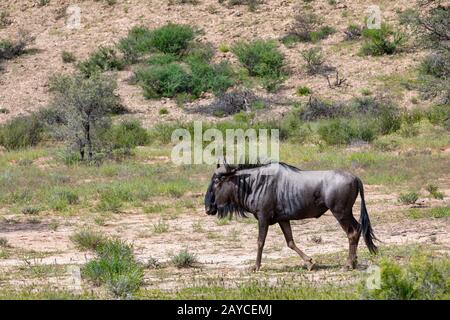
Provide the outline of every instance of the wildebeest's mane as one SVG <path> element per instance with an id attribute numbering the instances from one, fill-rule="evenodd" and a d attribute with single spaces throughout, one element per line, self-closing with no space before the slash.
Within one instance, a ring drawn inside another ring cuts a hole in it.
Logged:
<path id="1" fill-rule="evenodd" d="M 229 165 L 232 170 L 232 174 L 226 174 L 230 180 L 237 186 L 237 192 L 234 196 L 234 200 L 219 208 L 217 208 L 217 214 L 219 218 L 223 218 L 228 217 L 231 219 L 233 215 L 242 217 L 247 218 L 250 212 L 246 209 L 245 205 L 248 195 L 252 193 L 251 187 L 246 179 L 250 174 L 240 173 L 240 171 L 259 168 L 267 166 L 273 164 L 278 164 L 287 170 L 300 171 L 300 169 L 282 162 L 267 162 L 265 163 L 257 163 L 253 164 L 249 163 L 235 165 L 237 166 Z M 211 192 L 210 190 L 207 191 Z M 254 200 L 258 201 L 257 199 Z"/>
<path id="2" fill-rule="evenodd" d="M 279 164 L 279 165 L 292 170 L 296 171 L 300 171 L 300 169 L 291 165 L 287 164 L 283 162 L 268 162 L 260 163 L 262 162 L 259 162 L 255 163 L 249 163 L 239 164 L 235 166 L 231 165 L 229 166 L 236 172 L 243 170 L 252 169 L 263 167 L 273 164 Z"/>

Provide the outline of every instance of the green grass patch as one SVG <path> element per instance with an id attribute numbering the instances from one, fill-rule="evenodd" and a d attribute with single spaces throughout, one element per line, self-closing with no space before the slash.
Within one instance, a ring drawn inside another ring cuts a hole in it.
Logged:
<path id="1" fill-rule="evenodd" d="M 135 259 L 132 246 L 118 239 L 109 239 L 95 249 L 97 258 L 87 263 L 82 270 L 82 275 L 97 285 L 106 285 L 111 293 L 115 296 L 121 298 L 130 298 L 139 289 L 143 282 L 143 268 Z"/>
<path id="2" fill-rule="evenodd" d="M 445 206 L 443 207 L 437 207 L 426 209 L 421 209 L 417 208 L 411 209 L 407 211 L 407 216 L 414 219 L 429 218 L 449 218 L 450 216 L 450 206 Z"/>

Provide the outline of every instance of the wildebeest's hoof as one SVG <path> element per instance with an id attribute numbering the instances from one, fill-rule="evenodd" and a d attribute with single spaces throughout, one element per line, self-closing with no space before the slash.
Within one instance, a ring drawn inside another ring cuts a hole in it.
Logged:
<path id="1" fill-rule="evenodd" d="M 344 268 L 348 271 L 350 271 L 356 269 L 357 265 L 357 261 L 355 260 L 351 261 L 348 261 L 346 267 Z"/>
<path id="2" fill-rule="evenodd" d="M 310 261 L 306 263 L 306 268 L 307 266 L 308 271 L 312 271 L 315 267 L 316 264 L 315 263 L 312 259 Z"/>
<path id="3" fill-rule="evenodd" d="M 260 270 L 260 266 L 255 265 L 249 268 L 250 273 L 251 272 L 258 272 Z"/>

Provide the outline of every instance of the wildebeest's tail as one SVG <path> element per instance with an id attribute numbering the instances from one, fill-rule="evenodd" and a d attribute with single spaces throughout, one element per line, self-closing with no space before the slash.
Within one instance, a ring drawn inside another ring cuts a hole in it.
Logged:
<path id="1" fill-rule="evenodd" d="M 373 241 L 378 240 L 374 234 L 374 232 L 371 226 L 370 220 L 368 214 L 365 203 L 364 194 L 364 190 L 362 182 L 359 178 L 357 178 L 359 191 L 361 199 L 361 208 L 360 221 L 362 234 L 365 242 L 368 248 L 371 253 L 376 254 L 378 250 L 376 246 Z"/>

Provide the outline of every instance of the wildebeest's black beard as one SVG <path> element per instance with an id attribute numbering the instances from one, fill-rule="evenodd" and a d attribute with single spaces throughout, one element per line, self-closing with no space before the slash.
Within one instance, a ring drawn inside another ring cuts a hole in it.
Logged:
<path id="1" fill-rule="evenodd" d="M 228 217 L 231 219 L 233 216 L 233 214 L 239 217 L 247 218 L 247 211 L 243 208 L 239 206 L 237 206 L 233 203 L 228 203 L 225 205 L 217 208 L 217 213 L 219 218 L 223 218 Z"/>

